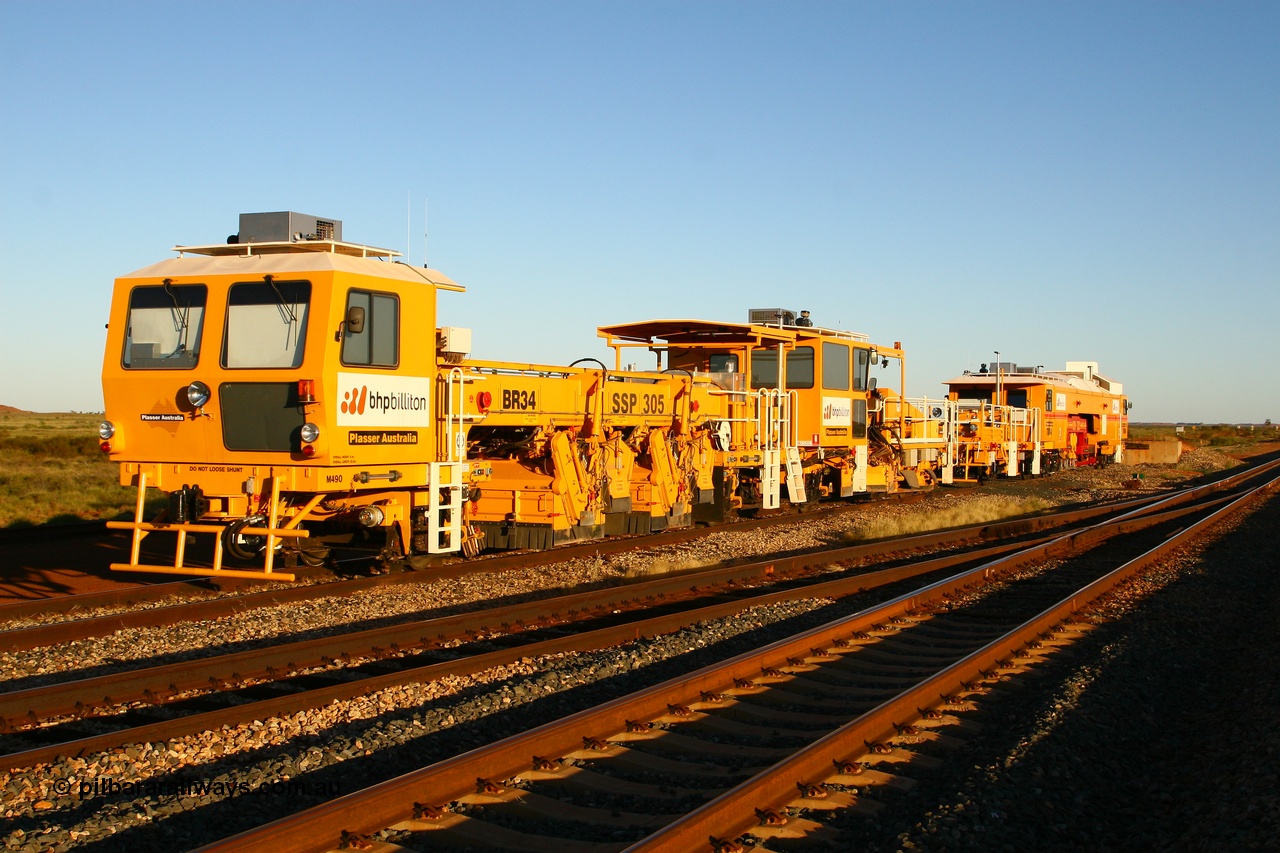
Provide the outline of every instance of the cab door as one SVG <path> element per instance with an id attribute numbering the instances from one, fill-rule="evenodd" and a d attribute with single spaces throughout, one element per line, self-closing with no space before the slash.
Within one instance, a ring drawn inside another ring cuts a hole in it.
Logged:
<path id="1" fill-rule="evenodd" d="M 829 447 L 850 447 L 854 432 L 854 412 L 853 375 L 850 345 L 842 343 L 825 341 L 821 345 L 821 398 L 820 402 L 821 430 L 821 445 Z M 864 427 L 865 431 L 865 412 L 864 408 Z"/>

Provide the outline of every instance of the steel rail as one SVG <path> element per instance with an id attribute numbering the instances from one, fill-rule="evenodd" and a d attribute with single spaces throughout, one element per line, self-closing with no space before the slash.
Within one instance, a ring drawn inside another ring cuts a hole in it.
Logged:
<path id="1" fill-rule="evenodd" d="M 622 624 L 449 661 L 424 665 L 269 699 L 265 699 L 26 750 L 0 756 L 0 767 L 13 769 L 51 761 L 61 757 L 78 757 L 131 742 L 152 742 L 196 733 L 228 725 L 313 709 L 334 701 L 349 699 L 388 687 L 471 674 L 529 657 L 600 649 L 636 639 L 676 631 L 696 623 L 731 615 L 748 608 L 801 598 L 841 598 L 893 583 L 1003 553 L 1036 547 L 1053 537 L 1043 537 L 1037 541 L 1000 545 L 840 579 L 769 593 Z M 1128 527 L 1145 527 L 1204 508 L 1200 507 L 1168 510 L 1144 523 L 1127 523 Z"/>
<path id="2" fill-rule="evenodd" d="M 0 623 L 53 613 L 74 613 L 117 604 L 131 605 L 156 601 L 175 595 L 206 593 L 210 590 L 199 580 L 136 585 L 120 589 L 21 600 L 0 605 Z"/>
<path id="3" fill-rule="evenodd" d="M 79 757 L 130 742 L 152 742 L 241 723 L 248 719 L 261 719 L 320 707 L 336 700 L 349 699 L 388 687 L 472 674 L 529 657 L 593 650 L 617 645 L 639 638 L 673 632 L 697 623 L 733 615 L 745 609 L 800 598 L 838 598 L 996 554 L 1024 548 L 1026 543 L 994 545 L 977 554 L 956 555 L 799 588 L 782 590 L 541 641 L 369 677 L 284 696 L 236 705 L 0 756 L 0 767 L 13 769 L 50 761 L 60 757 Z"/>
<path id="4" fill-rule="evenodd" d="M 801 553 L 688 574 L 673 574 L 620 586 L 424 620 L 416 620 L 228 654 L 200 658 L 0 693 L 0 732 L 20 731 L 42 720 L 60 716 L 91 716 L 97 708 L 142 701 L 160 705 L 173 696 L 261 678 L 277 679 L 301 670 L 343 659 L 383 656 L 388 649 L 396 651 L 430 647 L 433 643 L 503 629 L 575 621 L 618 609 L 628 609 L 661 599 L 666 603 L 692 596 L 707 596 L 739 583 L 771 582 L 823 565 L 911 548 L 918 549 L 955 541 L 959 533 L 966 542 L 976 536 L 999 537 L 999 530 L 1019 535 L 1063 519 L 1063 514 L 977 526 L 973 528 Z M 1054 538 L 1069 548 L 1098 525 Z M 1072 520 L 1087 519 L 1108 512 L 1101 507 L 1065 514 Z M 1136 523 L 1150 511 L 1144 504 L 1112 521 L 1131 519 Z M 1157 503 L 1183 503 L 1187 497 L 1180 495 Z M 950 558 L 953 562 L 977 559 L 963 553 Z M 930 568 L 894 576 L 898 579 L 937 569 Z"/>
<path id="5" fill-rule="evenodd" d="M 395 778 L 200 848 L 201 853 L 228 853 L 268 849 L 289 853 L 316 853 L 334 848 L 343 832 L 368 833 L 390 826 L 414 814 L 415 803 L 444 804 L 474 791 L 478 774 L 489 779 L 506 779 L 528 770 L 530 755 L 560 756 L 580 749 L 585 737 L 604 737 L 625 730 L 628 720 L 647 720 L 665 715 L 672 701 L 697 706 L 700 693 L 732 693 L 734 680 L 750 680 L 766 669 L 786 670 L 786 659 L 810 657 L 814 648 L 826 648 L 883 620 L 919 610 L 942 597 L 963 591 L 974 583 L 992 580 L 1027 563 L 1031 558 L 1026 551 L 1020 551 L 928 585 L 862 611 L 632 694 Z M 1126 529 L 1156 522 L 1151 518 L 1128 517 L 1104 521 L 1088 530 L 1059 536 L 1029 550 L 1042 556 L 1072 550 L 1073 546 L 1107 539 L 1107 528 Z M 1168 509 L 1169 514 L 1186 514 L 1195 508 Z"/>
<path id="6" fill-rule="evenodd" d="M 865 744 L 885 741 L 895 736 L 897 724 L 919 719 L 919 707 L 932 705 L 935 696 L 957 692 L 964 684 L 983 680 L 984 673 L 1000 669 L 1000 662 L 1024 650 L 1044 632 L 1074 615 L 1097 599 L 1201 533 L 1271 491 L 1279 480 L 1274 480 L 1248 492 L 1160 544 L 1083 587 L 995 641 L 854 720 L 626 849 L 624 853 L 650 853 L 703 850 L 710 836 L 734 838 L 757 824 L 755 809 L 776 810 L 796 800 L 797 784 L 813 785 L 831 777 L 832 762 L 856 760 L 869 754 Z"/>
<path id="7" fill-rule="evenodd" d="M 666 603 L 694 595 L 715 594 L 736 583 L 769 582 L 818 562 L 825 564 L 849 558 L 839 551 L 738 565 L 695 576 L 670 575 L 629 585 L 521 603 L 498 608 L 410 622 L 274 646 L 19 690 L 0 694 L 0 729 L 13 729 L 18 722 L 69 714 L 84 715 L 90 705 L 162 700 L 161 693 L 178 693 L 208 687 L 211 681 L 234 681 L 295 671 L 332 659 L 373 655 L 375 650 L 416 648 L 473 634 L 489 634 L 500 628 L 505 632 L 571 621 L 653 600 Z M 940 565 L 977 558 L 970 553 L 939 559 Z M 876 580 L 864 573 L 851 579 L 864 586 Z M 861 554 L 866 545 L 841 550 Z M 888 570 L 895 580 L 902 570 Z"/>
<path id="8" fill-rule="evenodd" d="M 505 569 L 508 561 L 524 561 L 518 565 L 541 565 L 540 554 L 547 563 L 572 557 L 575 549 L 594 549 L 601 554 L 673 544 L 719 532 L 754 529 L 793 520 L 800 514 L 809 519 L 828 513 L 856 511 L 861 502 L 822 508 L 792 515 L 774 515 L 738 521 L 707 528 L 684 528 L 636 537 L 621 537 L 560 545 L 550 551 L 516 555 L 486 556 L 430 569 L 423 574 L 385 575 L 324 583 L 331 586 L 348 584 L 343 590 L 333 590 L 335 594 L 384 585 L 426 582 L 438 577 L 451 577 L 478 568 Z M 142 585 L 122 589 L 44 598 L 0 604 L 0 621 L 25 618 L 38 614 L 69 612 L 159 600 L 173 594 L 206 591 L 209 586 L 229 588 L 258 585 L 248 579 L 209 577 Z M 89 522 L 84 525 L 50 526 L 0 532 L 0 542 L 55 538 L 69 532 L 76 535 L 106 532 L 106 522 Z M 1231 469 L 1206 476 L 1201 486 L 1221 488 L 1240 478 L 1280 463 L 1274 460 L 1269 462 L 1255 462 L 1238 471 Z M 312 587 L 286 587 L 297 591 L 300 597 L 287 600 L 306 600 Z M 898 498 L 905 501 L 918 500 L 928 493 L 905 492 Z M 1127 502 L 1118 502 L 1106 505 L 1120 506 Z M 62 527 L 75 528 L 66 532 Z"/>
<path id="9" fill-rule="evenodd" d="M 255 593 L 196 601 L 0 631 L 0 652 L 19 651 L 102 636 L 127 628 L 158 627 L 218 618 L 258 608 L 352 594 L 377 588 L 428 583 L 441 579 L 475 573 L 504 571 L 555 563 L 566 557 L 565 553 L 539 552 L 536 560 L 525 554 L 471 561 L 437 570 L 384 575 L 303 586 L 289 586 Z M 824 546 L 792 552 L 790 556 L 824 553 L 829 560 L 875 557 L 899 551 L 956 546 L 970 540 L 1000 538 L 1076 522 L 1162 500 L 1159 496 L 1037 516 L 1031 518 L 975 525 L 890 540 L 879 540 L 838 550 L 839 555 Z M 716 571 L 716 567 L 682 574 L 689 578 Z M 1172 495 L 1181 501 L 1191 499 L 1192 491 Z M 192 584 L 180 584 L 187 591 L 192 591 Z M 8 614 L 0 607 L 0 619 Z M 725 528 L 706 528 L 717 533 Z"/>
<path id="10" fill-rule="evenodd" d="M 681 528 L 640 536 L 627 536 L 563 544 L 547 551 L 482 556 L 472 560 L 459 560 L 425 570 L 320 582 L 310 586 L 286 586 L 273 590 L 280 602 L 306 600 L 317 596 L 314 587 L 323 585 L 332 589 L 332 594 L 342 594 L 380 586 L 421 583 L 484 569 L 497 570 L 547 564 L 574 557 L 577 549 L 594 549 L 599 553 L 612 553 L 680 543 L 722 531 L 750 530 L 794 520 L 796 515 L 785 514 L 740 520 L 710 528 Z M 0 605 L 0 621 L 54 612 L 67 612 L 158 600 L 170 595 L 214 590 L 261 586 L 248 579 L 214 576 L 210 575 L 183 581 L 168 581 L 120 589 L 20 601 Z M 856 505 L 838 505 L 804 513 L 806 519 L 856 510 Z M 54 537 L 54 531 L 49 530 L 45 536 Z M 107 530 L 103 521 L 99 531 Z M 373 557 L 359 557 L 358 560 L 369 560 Z"/>
<path id="11" fill-rule="evenodd" d="M 10 767 L 26 766 L 68 754 L 78 756 L 138 739 L 162 739 L 189 734 L 240 721 L 247 715 L 257 719 L 281 713 L 303 711 L 340 698 L 351 698 L 386 686 L 468 673 L 509 662 L 527 654 L 554 653 L 559 646 L 539 647 L 526 645 L 490 656 L 475 657 L 455 664 L 412 667 L 385 675 L 366 676 L 355 680 L 241 705 L 236 712 L 223 707 L 219 710 L 189 713 L 169 720 L 123 728 L 103 734 L 48 744 L 4 756 L 3 761 Z M 1005 551 L 1015 551 L 1021 546 L 1003 546 L 978 552 L 968 552 L 836 581 L 810 581 L 815 587 L 788 590 L 718 607 L 700 608 L 662 619 L 641 621 L 598 631 L 571 648 L 578 652 L 585 648 L 597 648 L 632 639 L 638 634 L 655 634 L 679 629 L 696 621 L 711 619 L 742 608 L 801 597 L 842 597 L 898 580 L 929 573 Z M 610 611 L 617 607 L 617 602 L 593 603 L 589 593 L 561 603 L 581 620 L 594 615 L 603 609 Z M 168 688 L 142 686 L 140 700 L 159 704 L 179 689 L 175 678 L 169 681 Z M 0 718 L 6 728 L 40 719 L 40 712 L 31 706 L 24 717 Z M 719 572 L 722 588 L 731 588 L 738 580 L 758 580 L 763 576 L 737 575 L 731 569 L 729 577 Z M 72 711 L 85 717 L 94 709 L 78 700 Z M 470 627 L 461 629 L 468 634 L 486 633 L 489 626 L 474 623 Z M 1154 515 L 1148 524 L 1195 509 Z M 104 703 L 120 702 L 118 690 L 104 695 Z M 283 667 L 284 677 L 300 667 L 291 661 Z M 279 679 L 280 672 L 270 665 L 263 675 Z M 377 658 L 385 650 L 375 645 L 371 650 Z M 107 687 L 101 680 L 94 687 L 99 694 Z M 243 679 L 242 674 L 233 668 L 232 679 Z M 765 567 L 763 578 L 768 578 L 773 567 Z M 707 594 L 709 590 L 696 588 L 690 591 Z M 19 707 L 23 696 L 14 695 Z M 138 684 L 133 684 L 133 693 L 137 696 Z M 1144 511 L 1140 508 L 1131 515 L 1140 515 Z M 119 676 L 101 676 L 106 681 Z M 164 678 L 150 684 L 164 684 Z M 617 632 L 616 637 L 608 633 L 609 629 Z M 737 594 L 745 594 L 745 590 L 737 590 Z M 210 670 L 202 666 L 202 674 Z M 781 580 L 775 574 L 771 580 Z"/>
<path id="12" fill-rule="evenodd" d="M 591 550 L 593 556 L 639 550 L 686 542 L 721 532 L 747 531 L 793 522 L 797 515 L 774 515 L 704 528 L 685 528 L 637 537 L 620 537 L 559 546 L 549 551 L 487 556 L 421 571 L 322 582 L 306 586 L 286 586 L 268 591 L 80 619 L 0 632 L 0 651 L 14 651 L 103 635 L 127 627 L 156 627 L 228 615 L 248 609 L 355 593 L 369 589 L 421 583 L 483 571 L 495 572 L 550 564 L 576 556 L 575 549 Z M 234 587 L 250 583 L 232 578 L 210 577 L 0 605 L 0 622 L 54 612 L 65 612 L 156 601 L 172 595 L 196 593 L 221 586 Z M 1148 496 L 1095 506 L 1090 511 L 1103 513 L 1164 499 L 1187 500 L 1202 492 L 1221 489 L 1280 464 L 1277 460 L 1236 471 L 1224 472 L 1218 479 L 1165 495 Z M 806 520 L 857 510 L 857 503 L 802 513 Z M 924 493 L 904 493 L 907 498 L 919 499 Z"/>
<path id="13" fill-rule="evenodd" d="M 194 618 L 213 618 L 233 612 L 214 602 L 244 601 L 243 609 L 309 600 L 332 595 L 348 595 L 368 589 L 425 583 L 480 572 L 494 572 L 548 565 L 579 556 L 578 550 L 591 551 L 591 557 L 683 543 L 720 532 L 746 531 L 794 522 L 796 515 L 784 514 L 737 521 L 709 528 L 681 528 L 640 536 L 626 536 L 564 544 L 545 551 L 486 555 L 470 560 L 457 560 L 425 570 L 401 572 L 328 581 L 303 586 L 285 585 L 272 589 L 199 602 L 185 602 L 172 607 L 208 608 L 209 616 L 197 614 Z M 54 612 L 68 612 L 154 601 L 175 595 L 262 586 L 247 579 L 211 576 L 81 594 L 29 600 L 0 605 L 0 622 Z M 191 620 L 191 616 L 163 608 L 152 608 L 154 622 L 124 613 L 74 620 L 85 625 L 77 635 L 69 628 L 64 636 L 50 630 L 43 644 L 81 639 L 124 627 L 156 627 Z M 857 510 L 855 505 L 841 505 L 803 513 L 805 521 Z M 34 647 L 14 645 L 13 632 L 34 629 L 16 629 L 0 633 L 0 651 Z M 101 619 L 101 623 L 91 624 L 89 619 Z M 111 626 L 113 618 L 124 621 Z"/>

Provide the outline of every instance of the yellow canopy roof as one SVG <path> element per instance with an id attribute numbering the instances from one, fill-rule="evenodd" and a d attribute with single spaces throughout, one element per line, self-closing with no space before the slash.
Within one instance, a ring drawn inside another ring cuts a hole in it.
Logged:
<path id="1" fill-rule="evenodd" d="M 755 346 L 765 343 L 795 342 L 797 334 L 794 330 L 751 324 L 743 324 L 684 319 L 660 319 L 598 327 L 598 335 L 614 343 L 653 344 L 661 340 L 669 345 L 682 346 L 702 345 Z"/>

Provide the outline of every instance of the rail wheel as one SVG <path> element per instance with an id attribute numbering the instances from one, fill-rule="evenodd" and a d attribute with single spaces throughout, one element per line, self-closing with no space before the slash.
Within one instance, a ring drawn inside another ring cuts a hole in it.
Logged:
<path id="1" fill-rule="evenodd" d="M 330 555 L 330 548 L 323 543 L 305 538 L 298 540 L 297 552 L 299 561 L 307 566 L 316 567 L 323 565 Z"/>

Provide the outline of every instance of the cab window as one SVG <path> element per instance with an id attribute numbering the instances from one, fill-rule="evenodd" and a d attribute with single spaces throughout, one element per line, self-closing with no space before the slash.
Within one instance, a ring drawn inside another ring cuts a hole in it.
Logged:
<path id="1" fill-rule="evenodd" d="M 302 365 L 311 290 L 311 283 L 304 281 L 276 281 L 269 276 L 263 281 L 243 282 L 232 285 L 228 293 L 226 328 L 223 344 L 222 365 L 228 369 L 271 368 L 296 368 Z"/>
<path id="2" fill-rule="evenodd" d="M 786 356 L 786 389 L 804 389 L 813 388 L 815 377 L 814 350 L 813 346 L 802 346 L 790 351 Z"/>
<path id="3" fill-rule="evenodd" d="M 974 408 L 986 405 L 991 405 L 994 395 L 993 391 L 984 389 L 974 388 L 965 388 L 961 389 L 955 389 L 956 399 L 961 407 L 966 408 Z"/>
<path id="4" fill-rule="evenodd" d="M 822 370 L 823 380 L 822 384 L 824 389 L 833 390 L 850 390 L 850 369 L 849 346 L 824 341 L 822 348 L 823 365 Z"/>
<path id="5" fill-rule="evenodd" d="M 867 391 L 870 358 L 870 352 L 866 349 L 856 348 L 854 351 L 854 390 L 861 391 Z"/>
<path id="6" fill-rule="evenodd" d="M 714 353 L 709 356 L 709 370 L 713 373 L 730 373 L 737 372 L 738 368 L 738 356 L 735 354 Z"/>
<path id="7" fill-rule="evenodd" d="M 207 297 L 206 285 L 174 285 L 167 283 L 161 285 L 136 287 L 131 291 L 122 365 L 127 369 L 188 369 L 197 366 Z"/>
<path id="8" fill-rule="evenodd" d="M 751 385 L 752 389 L 774 388 L 778 387 L 778 352 L 774 349 L 758 349 L 751 352 Z"/>
<path id="9" fill-rule="evenodd" d="M 814 388 L 814 350 L 812 346 L 798 347 L 786 354 L 786 388 L 792 389 Z M 751 372 L 751 387 L 755 389 L 778 388 L 778 353 L 776 349 L 757 349 L 752 351 Z"/>
<path id="10" fill-rule="evenodd" d="M 395 367 L 398 363 L 398 296 L 367 291 L 351 290 L 348 295 L 346 316 L 350 316 L 352 308 L 362 308 L 365 315 L 364 328 L 356 334 L 349 327 L 344 331 L 341 355 L 342 364 L 349 365 Z"/>
<path id="11" fill-rule="evenodd" d="M 866 438 L 868 433 L 868 408 L 867 401 L 863 399 L 853 399 L 853 431 L 852 436 L 855 438 Z"/>

